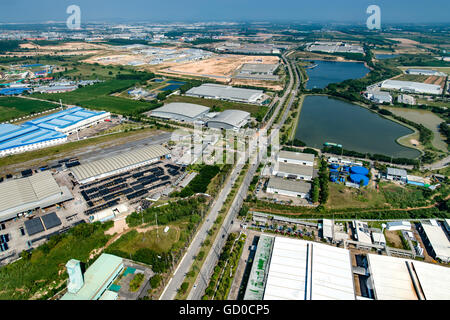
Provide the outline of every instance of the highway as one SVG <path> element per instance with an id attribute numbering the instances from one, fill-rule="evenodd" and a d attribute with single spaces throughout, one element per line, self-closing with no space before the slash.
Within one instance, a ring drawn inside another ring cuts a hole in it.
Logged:
<path id="1" fill-rule="evenodd" d="M 215 240 L 211 249 L 201 269 L 198 277 L 188 296 L 188 300 L 200 300 L 209 282 L 209 280 L 217 263 L 223 246 L 232 228 L 233 222 L 239 211 L 242 205 L 253 177 L 261 161 L 267 154 L 267 147 L 275 136 L 277 136 L 279 131 L 287 116 L 295 98 L 299 85 L 299 76 L 297 70 L 295 70 L 296 88 L 292 90 L 294 85 L 292 69 L 290 63 L 284 58 L 289 70 L 290 78 L 290 83 L 275 111 L 269 121 L 262 130 L 263 131 L 271 127 L 278 113 L 289 95 L 291 96 L 287 106 L 279 124 L 275 126 L 268 138 L 268 144 L 260 147 L 259 152 L 256 156 L 256 161 L 253 161 L 237 193 L 225 218 L 218 235 Z M 253 144 L 259 136 L 256 134 L 253 138 Z M 253 150 L 248 155 L 256 154 Z M 240 172 L 242 165 L 238 165 L 239 171 Z"/>

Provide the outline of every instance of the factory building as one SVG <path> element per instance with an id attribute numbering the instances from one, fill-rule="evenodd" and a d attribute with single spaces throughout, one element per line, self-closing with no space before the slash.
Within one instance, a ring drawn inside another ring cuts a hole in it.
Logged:
<path id="1" fill-rule="evenodd" d="M 71 134 L 84 128 L 100 123 L 100 122 L 110 118 L 110 113 L 101 111 L 102 112 L 87 110 L 80 107 L 72 107 L 67 109 L 50 115 L 26 122 L 25 124 L 34 125 L 40 128 L 61 132 L 67 134 Z"/>
<path id="2" fill-rule="evenodd" d="M 420 230 L 425 239 L 424 243 L 432 253 L 433 256 L 447 263 L 450 262 L 450 243 L 443 229 L 436 223 L 434 226 L 433 224 L 421 223 L 421 227 Z"/>
<path id="3" fill-rule="evenodd" d="M 36 209 L 49 207 L 56 204 L 73 199 L 72 194 L 66 186 L 60 187 L 55 180 L 49 171 L 44 171 L 25 178 L 15 179 L 0 183 L 0 221 L 4 221 L 12 219 L 21 213 Z"/>
<path id="4" fill-rule="evenodd" d="M 394 221 L 392 222 L 387 222 L 387 226 L 386 229 L 390 231 L 400 231 L 398 230 L 410 231 L 411 229 L 411 223 L 408 221 Z"/>
<path id="5" fill-rule="evenodd" d="M 56 85 L 54 86 L 41 86 L 36 88 L 35 87 L 33 91 L 39 93 L 61 93 L 70 92 L 78 89 L 78 86 L 76 85 Z"/>
<path id="6" fill-rule="evenodd" d="M 293 197 L 308 198 L 311 190 L 311 184 L 301 181 L 287 180 L 282 178 L 276 177 L 272 177 L 269 181 L 267 187 L 267 193 L 278 194 Z"/>
<path id="7" fill-rule="evenodd" d="M 200 105 L 188 103 L 170 103 L 151 111 L 149 114 L 150 116 L 159 118 L 179 121 L 186 122 L 194 122 L 200 120 L 205 117 L 208 113 L 210 109 L 207 107 Z"/>
<path id="8" fill-rule="evenodd" d="M 446 74 L 435 70 L 425 69 L 408 69 L 404 71 L 407 74 L 414 75 L 418 75 L 435 76 L 446 76 Z"/>
<path id="9" fill-rule="evenodd" d="M 278 154 L 277 157 L 277 161 L 280 162 L 294 164 L 308 166 L 313 166 L 315 157 L 314 154 L 295 152 L 285 151 L 281 150 Z"/>
<path id="10" fill-rule="evenodd" d="M 69 277 L 67 292 L 60 300 L 106 300 L 117 299 L 117 293 L 108 289 L 113 282 L 120 274 L 124 268 L 123 259 L 114 255 L 103 253 L 83 274 L 80 265 L 80 261 L 73 259 L 69 260 L 66 266 Z"/>
<path id="11" fill-rule="evenodd" d="M 246 125 L 250 118 L 250 113 L 243 111 L 239 110 L 227 109 L 217 115 L 206 123 L 207 127 L 219 129 L 223 129 L 230 130 L 228 129 L 237 130 Z"/>
<path id="12" fill-rule="evenodd" d="M 397 99 L 398 103 L 411 105 L 415 105 L 416 103 L 416 101 L 414 97 L 409 95 L 404 94 L 400 94 Z"/>
<path id="13" fill-rule="evenodd" d="M 275 237 L 268 271 L 263 300 L 355 300 L 355 293 L 349 251 L 345 249 L 314 242 L 281 237 Z"/>
<path id="14" fill-rule="evenodd" d="M 407 171 L 404 169 L 400 169 L 388 167 L 387 170 L 386 175 L 386 179 L 393 181 L 400 181 L 406 183 L 407 181 Z"/>
<path id="15" fill-rule="evenodd" d="M 388 92 L 378 91 L 374 91 L 372 92 L 367 92 L 365 95 L 367 99 L 375 103 L 379 104 L 388 103 L 392 103 L 392 97 Z"/>
<path id="16" fill-rule="evenodd" d="M 161 145 L 152 145 L 143 148 L 123 153 L 119 155 L 91 162 L 71 168 L 71 172 L 80 184 L 84 184 L 95 180 L 107 177 L 134 169 L 145 165 L 153 163 L 170 154 L 170 151 Z"/>
<path id="17" fill-rule="evenodd" d="M 309 181 L 313 178 L 313 166 L 306 166 L 287 163 L 281 162 L 275 162 L 273 169 L 273 174 L 279 177 L 292 178 Z"/>
<path id="18" fill-rule="evenodd" d="M 369 276 L 367 281 L 373 292 L 373 298 L 377 300 L 446 300 L 450 299 L 450 291 L 447 286 L 441 284 L 450 283 L 450 269 L 445 267 L 419 261 L 381 255 L 373 254 L 367 254 L 367 260 L 368 264 L 367 269 Z"/>
<path id="19" fill-rule="evenodd" d="M 11 124 L 0 124 L 0 157 L 23 152 L 35 150 L 63 143 L 67 141 L 67 136 L 61 132 L 41 128 L 37 126 L 24 124 L 24 125 L 19 126 Z"/>
<path id="20" fill-rule="evenodd" d="M 431 94 L 438 95 L 442 94 L 442 88 L 438 85 L 408 81 L 390 80 L 386 80 L 381 83 L 381 88 L 387 90 L 392 90 L 404 92 L 424 94 Z"/>
<path id="21" fill-rule="evenodd" d="M 277 69 L 279 64 L 273 64 L 251 63 L 245 63 L 234 77 L 234 78 L 239 79 L 249 79 L 258 80 L 275 81 L 279 81 L 279 76 L 273 74 Z"/>
<path id="22" fill-rule="evenodd" d="M 256 104 L 261 104 L 264 100 L 264 95 L 262 90 L 258 90 L 241 88 L 236 88 L 231 86 L 216 84 L 202 84 L 201 86 L 192 88 L 186 92 L 186 95 L 195 97 L 233 101 L 238 102 Z"/>

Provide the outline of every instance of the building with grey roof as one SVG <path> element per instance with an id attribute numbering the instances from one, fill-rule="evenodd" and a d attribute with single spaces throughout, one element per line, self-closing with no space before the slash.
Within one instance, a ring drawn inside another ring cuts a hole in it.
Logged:
<path id="1" fill-rule="evenodd" d="M 49 171 L 44 171 L 26 178 L 15 179 L 0 183 L 0 221 L 5 221 L 16 217 L 20 213 L 36 209 L 48 207 L 74 198 L 66 186 L 60 187 L 55 180 Z"/>
<path id="2" fill-rule="evenodd" d="M 233 130 L 237 130 L 244 126 L 249 121 L 250 117 L 250 113 L 244 111 L 238 110 L 228 109 L 223 111 L 207 122 L 207 126 L 211 128 L 221 129 L 225 129 L 227 130 L 231 129 Z"/>
<path id="3" fill-rule="evenodd" d="M 115 156 L 94 161 L 71 168 L 71 172 L 80 184 L 84 184 L 92 181 L 135 169 L 144 165 L 151 164 L 168 155 L 171 151 L 160 145 L 152 145 L 146 147 L 123 153 Z"/>
<path id="4" fill-rule="evenodd" d="M 406 183 L 407 179 L 407 172 L 405 169 L 401 169 L 388 167 L 387 170 L 386 174 L 386 178 L 389 180 L 396 181 L 401 181 Z"/>
<path id="5" fill-rule="evenodd" d="M 297 179 L 310 181 L 313 177 L 313 167 L 281 162 L 276 162 L 273 169 L 273 174 L 280 177 L 293 178 Z"/>
<path id="6" fill-rule="evenodd" d="M 244 63 L 237 73 L 233 78 L 238 79 L 264 80 L 267 81 L 279 81 L 279 76 L 273 74 L 277 69 L 279 64 L 274 64 L 252 63 Z"/>
<path id="7" fill-rule="evenodd" d="M 192 88 L 186 92 L 186 95 L 189 96 L 205 98 L 214 99 L 226 100 L 245 103 L 259 104 L 263 102 L 264 95 L 262 90 L 249 89 L 241 88 L 236 88 L 231 86 L 216 84 L 211 84 L 202 84 L 201 86 Z"/>
<path id="8" fill-rule="evenodd" d="M 446 74 L 435 70 L 427 69 L 417 69 L 412 68 L 410 69 L 405 70 L 406 75 L 407 74 L 416 75 L 437 76 L 446 76 Z"/>
<path id="9" fill-rule="evenodd" d="M 267 187 L 267 193 L 286 195 L 286 196 L 293 197 L 308 198 L 311 188 L 311 184 L 306 182 L 293 180 L 289 180 L 277 177 L 273 177 L 269 179 Z"/>
<path id="10" fill-rule="evenodd" d="M 280 162 L 289 163 L 308 166 L 313 166 L 315 157 L 314 154 L 305 153 L 297 152 L 285 151 L 282 150 L 278 153 L 277 157 L 277 161 Z"/>
<path id="11" fill-rule="evenodd" d="M 210 108 L 201 105 L 189 103 L 180 103 L 176 102 L 174 103 L 170 103 L 151 111 L 147 114 L 151 115 L 149 116 L 165 119 L 175 120 L 185 122 L 194 122 L 201 119 L 206 116 L 209 112 Z"/>

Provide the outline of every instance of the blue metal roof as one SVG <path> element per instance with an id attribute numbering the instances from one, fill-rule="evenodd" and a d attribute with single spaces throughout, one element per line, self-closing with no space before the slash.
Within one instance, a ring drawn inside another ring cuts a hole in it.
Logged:
<path id="1" fill-rule="evenodd" d="M 26 122 L 26 124 L 35 125 L 42 128 L 48 129 L 65 128 L 69 126 L 73 125 L 83 120 L 105 113 L 106 112 L 97 112 L 84 109 L 80 107 L 73 107 L 68 109 L 67 109 L 48 116 Z"/>
<path id="2" fill-rule="evenodd" d="M 0 95 L 10 95 L 21 94 L 26 91 L 28 91 L 31 89 L 27 88 L 6 88 L 4 89 L 0 89 Z"/>
<path id="3" fill-rule="evenodd" d="M 0 150 L 4 150 L 19 147 L 52 140 L 66 137 L 66 135 L 62 133 L 56 131 L 44 129 L 38 127 L 33 125 L 28 125 L 18 126 L 10 124 L 0 124 Z"/>

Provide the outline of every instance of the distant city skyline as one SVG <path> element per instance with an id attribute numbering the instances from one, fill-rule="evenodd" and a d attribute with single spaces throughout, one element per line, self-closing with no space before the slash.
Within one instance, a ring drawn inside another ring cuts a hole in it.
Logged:
<path id="1" fill-rule="evenodd" d="M 323 0 L 319 1 L 289 0 L 280 1 L 266 0 L 230 0 L 226 1 L 208 0 L 193 0 L 189 1 L 175 0 L 168 1 L 142 0 L 46 0 L 35 1 L 29 0 L 15 0 L 13 1 L 1 1 L 0 6 L 0 23 L 32 23 L 52 21 L 64 22 L 67 18 L 66 8 L 73 4 L 80 6 L 82 15 L 82 23 L 91 22 L 193 22 L 220 21 L 269 21 L 337 23 L 359 23 L 364 24 L 368 16 L 365 9 L 370 5 L 375 4 L 381 7 L 382 23 L 450 23 L 450 2 L 446 0 L 434 0 L 430 1 L 416 0 L 338 0 Z"/>

